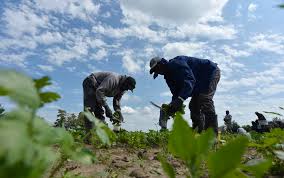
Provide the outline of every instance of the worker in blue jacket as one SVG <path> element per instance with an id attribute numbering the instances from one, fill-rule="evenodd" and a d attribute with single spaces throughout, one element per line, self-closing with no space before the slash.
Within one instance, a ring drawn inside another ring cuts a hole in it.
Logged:
<path id="1" fill-rule="evenodd" d="M 160 112 L 160 116 L 159 123 L 162 129 L 166 129 L 167 125 L 166 125 L 168 117 L 166 116 L 172 115 L 179 110 L 180 110 L 183 105 L 183 103 L 187 98 L 191 97 L 191 100 L 189 104 L 189 108 L 191 112 L 191 117 L 193 124 L 193 128 L 200 132 L 210 127 L 214 130 L 217 135 L 218 129 L 218 125 L 217 116 L 215 110 L 213 99 L 218 83 L 220 79 L 220 70 L 216 64 L 209 60 L 185 56 L 178 56 L 168 61 L 166 59 L 158 57 L 152 58 L 150 62 L 150 74 L 154 74 L 154 80 L 159 74 L 163 75 L 166 82 L 169 87 L 172 94 L 172 100 L 169 106 L 168 113 L 164 113 L 163 109 Z"/>

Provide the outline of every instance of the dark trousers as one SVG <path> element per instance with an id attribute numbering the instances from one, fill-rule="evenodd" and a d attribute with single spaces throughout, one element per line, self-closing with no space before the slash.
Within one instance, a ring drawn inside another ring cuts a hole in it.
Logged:
<path id="1" fill-rule="evenodd" d="M 95 85 L 96 87 L 96 82 L 87 77 L 83 82 L 83 100 L 84 108 L 85 112 L 87 110 L 94 114 L 96 118 L 103 121 L 105 120 L 103 107 L 97 102 L 96 95 L 96 90 Z M 88 131 L 93 128 L 93 123 L 90 121 L 85 117 L 84 119 L 85 125 L 86 130 Z"/>
<path id="2" fill-rule="evenodd" d="M 210 127 L 214 130 L 217 135 L 218 129 L 218 122 L 213 99 L 214 95 L 216 91 L 217 85 L 220 79 L 220 70 L 218 67 L 213 78 L 209 86 L 209 88 L 208 92 L 204 93 L 196 94 L 193 95 L 189 104 L 189 108 L 191 112 L 191 117 L 193 125 L 193 128 L 198 130 L 200 132 Z"/>

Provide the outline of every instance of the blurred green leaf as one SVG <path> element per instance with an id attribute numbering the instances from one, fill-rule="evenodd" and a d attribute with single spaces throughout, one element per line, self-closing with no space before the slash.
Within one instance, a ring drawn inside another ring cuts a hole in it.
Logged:
<path id="1" fill-rule="evenodd" d="M 40 96 L 40 97 L 42 104 L 47 103 L 48 103 L 56 101 L 61 98 L 60 95 L 54 92 L 43 92 L 39 94 Z"/>
<path id="2" fill-rule="evenodd" d="M 281 4 L 277 6 L 280 8 L 284 8 L 284 4 Z"/>
<path id="3" fill-rule="evenodd" d="M 111 133 L 113 133 L 104 123 L 100 121 L 96 118 L 95 117 L 94 115 L 89 112 L 84 112 L 85 116 L 92 122 L 94 123 L 95 131 L 98 136 L 102 142 L 104 144 L 111 145 L 111 142 L 110 137 L 112 136 Z"/>
<path id="4" fill-rule="evenodd" d="M 284 160 L 284 152 L 282 151 L 274 151 L 274 152 L 279 159 Z"/>
<path id="5" fill-rule="evenodd" d="M 6 70 L 0 70 L 0 96 L 9 96 L 12 100 L 21 105 L 28 106 L 31 108 L 35 109 L 39 107 L 40 103 L 40 99 L 34 84 L 33 80 L 32 80 L 24 75 L 14 71 Z"/>
<path id="6" fill-rule="evenodd" d="M 241 158 L 244 153 L 248 143 L 248 139 L 244 137 L 240 137 L 228 143 L 215 152 L 210 155 L 208 161 L 208 165 L 209 169 L 210 177 L 216 178 L 220 178 L 225 176 L 236 169 L 239 164 L 240 164 Z"/>
<path id="7" fill-rule="evenodd" d="M 271 160 L 257 159 L 255 160 L 251 160 L 244 165 L 243 164 L 242 169 L 250 172 L 254 174 L 256 178 L 262 178 L 263 176 L 268 170 L 271 166 L 272 165 L 272 161 Z"/>
<path id="8" fill-rule="evenodd" d="M 36 90 L 40 90 L 46 86 L 48 86 L 52 84 L 49 77 L 48 76 L 44 76 L 44 77 L 38 79 L 34 79 L 35 85 L 35 87 L 38 89 Z"/>
<path id="9" fill-rule="evenodd" d="M 169 164 L 167 160 L 163 156 L 159 155 L 158 158 L 162 165 L 163 170 L 165 171 L 169 178 L 175 178 L 175 171 L 171 164 Z"/>
<path id="10" fill-rule="evenodd" d="M 169 137 L 169 140 L 168 147 L 171 153 L 175 154 L 174 155 L 179 157 L 185 161 L 189 161 L 195 153 L 197 148 L 197 146 L 194 141 L 194 134 L 193 132 L 186 121 L 182 118 L 181 114 L 177 114 L 174 120 L 173 129 Z"/>
<path id="11" fill-rule="evenodd" d="M 203 155 L 207 154 L 212 147 L 214 143 L 214 138 L 215 136 L 213 131 L 210 127 L 210 129 L 208 129 L 199 136 L 197 140 L 198 148 L 198 153 L 199 155 Z"/>
<path id="12" fill-rule="evenodd" d="M 86 164 L 90 164 L 94 163 L 95 159 L 96 161 L 95 155 L 92 151 L 86 148 L 81 148 L 75 152 L 74 153 L 72 156 L 72 159 L 80 162 L 81 163 Z"/>
<path id="13" fill-rule="evenodd" d="M 269 114 L 280 116 L 284 116 L 282 114 L 275 112 L 263 111 L 264 113 Z"/>

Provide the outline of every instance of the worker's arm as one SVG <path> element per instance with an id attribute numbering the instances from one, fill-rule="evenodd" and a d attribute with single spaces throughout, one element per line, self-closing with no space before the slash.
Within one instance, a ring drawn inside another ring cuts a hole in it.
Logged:
<path id="1" fill-rule="evenodd" d="M 180 110 L 183 105 L 184 100 L 186 100 L 192 94 L 193 88 L 195 84 L 195 78 L 191 69 L 185 62 L 183 63 L 173 63 L 172 66 L 172 70 L 174 70 L 176 77 L 177 75 L 178 81 L 176 82 L 181 82 L 181 87 L 178 92 L 174 94 L 172 98 L 172 102 L 170 103 L 169 114 L 171 115 Z"/>
<path id="2" fill-rule="evenodd" d="M 113 107 L 115 111 L 121 111 L 121 109 L 120 102 L 122 97 L 125 92 L 122 92 L 118 94 L 119 95 L 114 96 L 113 101 Z"/>
<path id="3" fill-rule="evenodd" d="M 105 93 L 108 91 L 113 90 L 114 84 L 114 82 L 112 78 L 110 77 L 108 77 L 104 79 L 99 86 L 96 91 L 96 98 L 99 104 L 105 108 L 105 112 L 107 117 L 110 118 L 112 118 L 112 112 L 106 101 L 107 101 L 106 98 Z"/>

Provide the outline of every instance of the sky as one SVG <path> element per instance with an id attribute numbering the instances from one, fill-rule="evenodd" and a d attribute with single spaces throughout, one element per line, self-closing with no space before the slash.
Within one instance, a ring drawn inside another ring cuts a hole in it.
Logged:
<path id="1" fill-rule="evenodd" d="M 79 113 L 82 109 L 82 80 L 92 72 L 109 71 L 133 76 L 138 83 L 134 93 L 129 92 L 124 95 L 121 103 L 125 121 L 122 127 L 128 130 L 139 130 L 158 129 L 159 110 L 151 105 L 150 101 L 160 104 L 170 102 L 171 95 L 162 75 L 154 81 L 149 72 L 149 60 L 153 57 L 158 56 L 170 59 L 178 55 L 192 56 L 211 60 L 217 63 L 221 70 L 222 75 L 214 99 L 219 121 L 219 125 L 223 125 L 223 119 L 226 110 L 230 110 L 234 120 L 241 125 L 251 123 L 256 117 L 253 112 L 271 111 L 280 112 L 279 106 L 284 106 L 284 10 L 275 7 L 284 1 L 278 0 L 179 0 L 172 1 L 166 0 L 49 0 L 5 0 L 0 2 L 0 68 L 11 69 L 23 72 L 32 77 L 37 78 L 47 75 L 52 78 L 53 84 L 46 89 L 57 92 L 63 97 L 58 101 L 47 105 L 37 113 L 50 122 L 55 122 L 57 109 L 63 109 L 70 113 Z M 15 106 L 6 98 L 0 98 L 0 102 L 8 110 Z M 184 118 L 190 122 L 188 108 Z M 272 119 L 272 115 L 265 115 L 268 119 Z M 108 98 L 109 105 L 113 99 Z M 188 104 L 189 100 L 184 103 Z"/>

